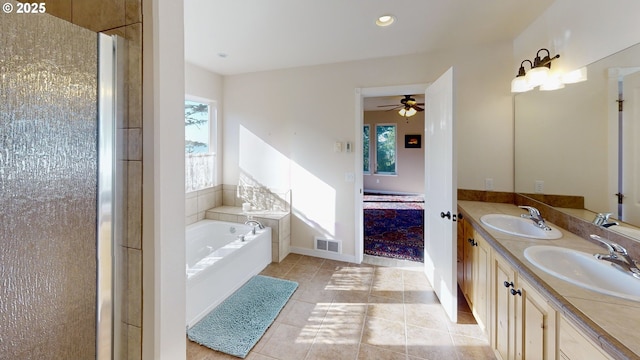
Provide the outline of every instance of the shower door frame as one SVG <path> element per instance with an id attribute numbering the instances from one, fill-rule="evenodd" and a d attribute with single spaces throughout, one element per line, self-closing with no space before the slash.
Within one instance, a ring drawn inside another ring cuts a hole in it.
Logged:
<path id="1" fill-rule="evenodd" d="M 120 316 L 123 297 L 122 285 L 117 280 L 123 277 L 117 271 L 122 271 L 124 264 L 117 251 L 118 240 L 123 234 L 122 210 L 124 203 L 123 195 L 124 185 L 123 171 L 124 149 L 122 135 L 124 110 L 124 67 L 126 56 L 126 47 L 122 38 L 98 33 L 98 128 L 97 132 L 98 154 L 97 176 L 98 182 L 96 209 L 97 213 L 96 236 L 97 245 L 96 258 L 97 263 L 96 326 L 96 359 L 101 360 L 118 359 L 120 354 L 121 324 Z"/>

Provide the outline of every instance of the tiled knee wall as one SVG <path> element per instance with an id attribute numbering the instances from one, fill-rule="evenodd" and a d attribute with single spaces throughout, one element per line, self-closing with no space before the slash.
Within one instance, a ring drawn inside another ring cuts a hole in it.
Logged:
<path id="1" fill-rule="evenodd" d="M 212 188 L 187 193 L 185 206 L 186 212 L 185 224 L 189 225 L 205 218 L 209 219 L 242 223 L 246 222 L 246 215 L 242 212 L 241 207 L 244 200 L 237 196 L 237 187 L 234 185 L 218 185 Z M 267 226 L 272 228 L 272 262 L 279 262 L 289 254 L 291 241 L 290 238 L 291 218 L 289 212 L 279 212 L 267 215 L 257 215 L 253 217 Z"/>

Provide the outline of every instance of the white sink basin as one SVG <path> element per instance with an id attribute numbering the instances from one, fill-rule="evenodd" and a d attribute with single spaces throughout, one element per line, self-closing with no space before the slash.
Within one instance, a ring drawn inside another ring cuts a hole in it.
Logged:
<path id="1" fill-rule="evenodd" d="M 640 302 L 640 280 L 616 268 L 608 261 L 596 259 L 593 255 L 575 250 L 559 247 L 541 245 L 528 247 L 524 252 L 525 258 L 542 270 L 558 278 L 584 288 L 604 294 Z"/>
<path id="2" fill-rule="evenodd" d="M 480 218 L 481 222 L 494 229 L 500 231 L 513 235 L 530 238 L 539 239 L 557 239 L 562 237 L 562 232 L 555 228 L 551 227 L 551 230 L 542 229 L 535 225 L 532 220 L 510 215 L 502 214 L 487 214 Z"/>

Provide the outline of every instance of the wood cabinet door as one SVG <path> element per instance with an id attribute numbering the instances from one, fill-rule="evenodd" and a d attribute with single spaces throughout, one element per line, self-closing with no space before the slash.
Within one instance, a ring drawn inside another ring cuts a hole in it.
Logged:
<path id="1" fill-rule="evenodd" d="M 493 275 L 492 279 L 493 283 L 492 287 L 494 300 L 493 316 L 492 345 L 498 358 L 504 360 L 510 360 L 515 358 L 515 298 L 510 291 L 515 287 L 516 276 L 515 272 L 511 266 L 504 261 L 502 257 L 498 255 L 493 257 L 492 261 Z"/>
<path id="2" fill-rule="evenodd" d="M 473 288 L 472 292 L 473 296 L 473 313 L 477 320 L 478 324 L 488 338 L 489 336 L 489 319 L 491 311 L 491 301 L 490 297 L 491 283 L 491 248 L 484 238 L 478 233 L 474 231 L 474 236 L 475 246 L 472 246 L 473 250 L 473 261 L 472 278 Z"/>
<path id="3" fill-rule="evenodd" d="M 523 278 L 518 278 L 518 288 L 519 292 L 516 295 L 516 306 L 520 308 L 516 310 L 516 359 L 537 360 L 554 360 L 557 356 L 556 343 L 557 317 L 557 313 L 544 298 L 527 282 Z"/>
<path id="4" fill-rule="evenodd" d="M 563 317 L 560 317 L 558 330 L 559 334 L 558 339 L 559 343 L 558 345 L 560 357 L 558 358 L 565 360 L 579 360 L 583 359 L 598 360 L 608 360 L 612 358 L 603 351 L 599 346 L 595 344 L 571 324 Z"/>

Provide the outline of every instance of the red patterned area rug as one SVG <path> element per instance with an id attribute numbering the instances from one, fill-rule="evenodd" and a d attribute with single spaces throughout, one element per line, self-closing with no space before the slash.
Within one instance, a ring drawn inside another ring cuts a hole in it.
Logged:
<path id="1" fill-rule="evenodd" d="M 424 256 L 424 242 L 423 238 L 424 216 L 424 199 L 420 196 L 369 195 L 364 196 L 364 254 L 419 262 L 423 262 Z"/>

